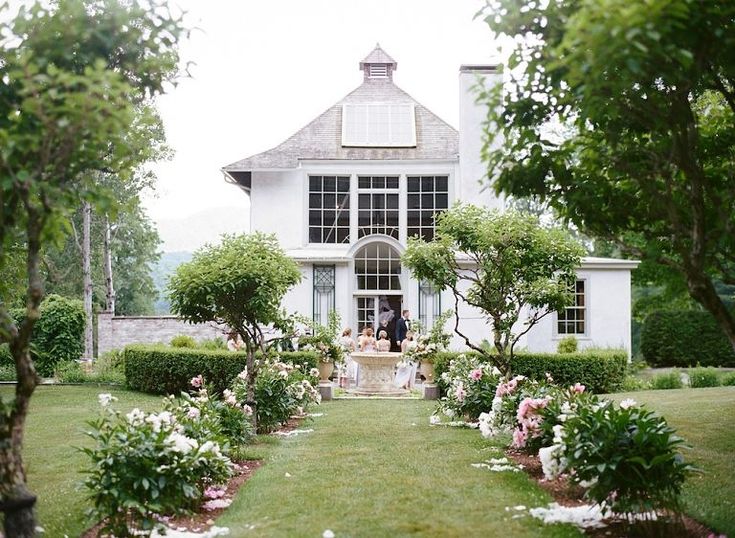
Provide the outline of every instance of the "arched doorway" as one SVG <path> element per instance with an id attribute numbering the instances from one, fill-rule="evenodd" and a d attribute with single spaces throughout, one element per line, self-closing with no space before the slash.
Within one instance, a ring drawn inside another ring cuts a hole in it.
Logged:
<path id="1" fill-rule="evenodd" d="M 395 331 L 396 323 L 401 314 L 402 302 L 401 273 L 400 254 L 397 249 L 386 241 L 374 240 L 359 248 L 354 254 L 354 270 L 356 282 L 355 295 L 357 314 L 356 318 L 358 332 L 367 326 L 372 327 L 378 337 L 380 330 L 385 330 L 392 344 L 392 350 L 399 351 L 399 347 L 395 341 Z"/>

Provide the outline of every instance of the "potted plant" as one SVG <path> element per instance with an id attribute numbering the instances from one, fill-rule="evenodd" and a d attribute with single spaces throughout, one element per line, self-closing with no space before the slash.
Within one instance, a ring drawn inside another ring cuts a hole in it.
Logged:
<path id="1" fill-rule="evenodd" d="M 320 383 L 329 383 L 329 379 L 337 365 L 343 360 L 344 354 L 344 350 L 337 340 L 337 335 L 339 334 L 340 318 L 338 314 L 334 310 L 329 313 L 327 326 L 315 323 L 312 328 L 312 334 L 302 337 L 300 341 L 300 347 L 305 350 L 313 350 L 317 352 L 319 356 L 317 365 L 320 375 Z"/>
<path id="2" fill-rule="evenodd" d="M 419 334 L 414 344 L 409 346 L 405 354 L 407 359 L 417 361 L 419 366 L 419 371 L 424 378 L 427 385 L 432 385 L 435 383 L 434 372 L 434 360 L 438 352 L 446 350 L 450 340 L 451 335 L 443 331 L 447 321 L 452 314 L 450 309 L 435 319 L 431 329 L 428 334 Z"/>

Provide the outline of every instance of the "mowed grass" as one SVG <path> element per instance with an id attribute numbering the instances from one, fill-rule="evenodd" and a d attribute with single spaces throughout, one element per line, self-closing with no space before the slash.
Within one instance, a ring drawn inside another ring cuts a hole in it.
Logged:
<path id="1" fill-rule="evenodd" d="M 660 413 L 678 432 L 692 448 L 684 452 L 684 457 L 703 472 L 690 477 L 685 485 L 683 499 L 685 512 L 720 533 L 735 536 L 735 441 L 735 387 L 717 387 L 711 388 L 647 391 L 616 394 L 609 396 L 618 401 L 627 398 L 631 398 Z"/>
<path id="2" fill-rule="evenodd" d="M 320 537 L 327 528 L 339 537 L 420 536 L 424 537 L 523 536 L 580 536 L 576 530 L 567 526 L 546 527 L 528 516 L 513 519 L 512 515 L 522 513 L 505 509 L 516 505 L 545 506 L 551 499 L 523 473 L 497 472 L 474 468 L 470 464 L 502 456 L 502 451 L 483 439 L 476 430 L 429 426 L 429 417 L 436 403 L 420 401 L 373 401 L 359 400 L 326 403 L 316 410 L 325 414 L 299 426 L 315 430 L 274 445 L 266 458 L 267 462 L 243 487 L 228 510 L 216 523 L 231 528 L 232 536 L 299 537 Z"/>
<path id="3" fill-rule="evenodd" d="M 87 463 L 87 457 L 74 447 L 90 446 L 91 440 L 83 433 L 87 430 L 86 421 L 98 417 L 101 410 L 96 397 L 100 393 L 111 393 L 120 400 L 114 404 L 117 409 L 126 412 L 135 407 L 150 410 L 156 409 L 160 398 L 148 396 L 144 394 L 106 387 L 76 386 L 39 386 L 32 397 L 25 438 L 24 455 L 30 490 L 38 496 L 37 511 L 38 519 L 48 537 L 78 537 L 88 525 L 84 514 L 89 505 L 85 500 L 87 492 L 82 486 L 84 476 L 81 470 Z M 14 386 L 1 386 L 0 395 L 5 402 L 14 395 Z"/>

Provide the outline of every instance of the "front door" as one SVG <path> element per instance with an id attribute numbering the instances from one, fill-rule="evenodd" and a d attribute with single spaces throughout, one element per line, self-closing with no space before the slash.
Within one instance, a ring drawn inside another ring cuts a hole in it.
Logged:
<path id="1" fill-rule="evenodd" d="M 357 297 L 357 330 L 359 335 L 364 327 L 371 327 L 375 333 L 376 340 L 380 331 L 385 330 L 390 341 L 391 341 L 391 351 L 400 351 L 400 347 L 395 341 L 395 333 L 396 323 L 401 314 L 402 300 L 402 296 L 398 295 L 379 295 L 375 296 L 369 296 Z"/>

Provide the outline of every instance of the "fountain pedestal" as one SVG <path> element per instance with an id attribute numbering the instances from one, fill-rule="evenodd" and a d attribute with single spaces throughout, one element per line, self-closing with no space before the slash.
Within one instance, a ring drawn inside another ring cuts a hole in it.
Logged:
<path id="1" fill-rule="evenodd" d="M 373 396 L 402 396 L 410 394 L 410 391 L 396 387 L 393 382 L 394 378 L 395 366 L 402 360 L 402 354 L 395 352 L 353 352 L 350 357 L 359 365 L 359 382 L 356 388 L 351 391 L 353 394 Z"/>

